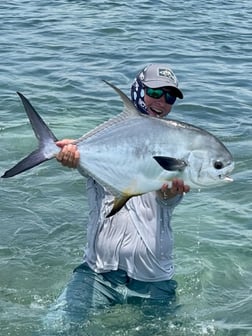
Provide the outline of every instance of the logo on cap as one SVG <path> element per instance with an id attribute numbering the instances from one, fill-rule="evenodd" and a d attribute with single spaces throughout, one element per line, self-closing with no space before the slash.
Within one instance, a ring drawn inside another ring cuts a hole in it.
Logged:
<path id="1" fill-rule="evenodd" d="M 166 77 L 176 84 L 177 82 L 176 76 L 174 74 L 171 70 L 163 68 L 159 68 L 158 71 L 158 75 L 161 77 Z"/>

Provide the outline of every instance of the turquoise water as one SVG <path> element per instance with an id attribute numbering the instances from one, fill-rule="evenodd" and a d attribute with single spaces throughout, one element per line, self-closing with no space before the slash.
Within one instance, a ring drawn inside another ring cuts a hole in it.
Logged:
<path id="1" fill-rule="evenodd" d="M 185 99 L 176 103 L 171 116 L 207 129 L 222 139 L 233 154 L 236 164 L 233 183 L 220 188 L 189 193 L 174 214 L 174 222 L 176 278 L 179 284 L 178 293 L 181 306 L 176 315 L 168 317 L 144 316 L 138 308 L 117 306 L 102 315 L 91 320 L 81 335 L 139 335 L 150 336 L 185 335 L 252 336 L 252 208 L 252 127 L 251 107 L 252 67 L 252 1 L 246 0 L 237 2 L 213 0 L 206 3 L 194 0 L 182 1 L 175 5 L 172 1 L 70 1 L 65 0 L 49 1 L 12 0 L 0 3 L 0 106 L 1 174 L 37 146 L 34 136 L 16 92 L 20 91 L 28 97 L 58 137 L 77 138 L 96 125 L 121 111 L 122 106 L 118 96 L 100 80 L 108 79 L 129 95 L 129 88 L 136 72 L 148 62 L 168 62 L 179 78 Z M 64 168 L 55 162 L 51 161 L 15 178 L 0 181 L 1 208 L 0 215 L 1 228 L 0 243 L 0 335 L 29 335 L 40 327 L 41 319 L 67 282 L 74 267 L 81 262 L 86 236 L 87 204 L 83 178 L 75 171 Z"/>

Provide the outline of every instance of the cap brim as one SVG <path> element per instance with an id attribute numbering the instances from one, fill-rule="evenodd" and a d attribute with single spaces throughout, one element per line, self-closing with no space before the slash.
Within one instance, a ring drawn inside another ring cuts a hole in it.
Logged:
<path id="1" fill-rule="evenodd" d="M 168 87 L 172 87 L 175 92 L 176 92 L 177 96 L 179 99 L 183 99 L 183 94 L 181 90 L 174 86 L 166 86 Z"/>

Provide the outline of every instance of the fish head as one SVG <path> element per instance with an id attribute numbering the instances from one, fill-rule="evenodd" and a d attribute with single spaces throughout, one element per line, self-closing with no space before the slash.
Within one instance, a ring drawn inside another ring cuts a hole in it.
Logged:
<path id="1" fill-rule="evenodd" d="M 190 154 L 188 158 L 187 174 L 192 186 L 199 188 L 221 185 L 226 182 L 230 182 L 233 181 L 230 175 L 234 168 L 234 161 L 231 153 L 227 150 L 225 146 L 221 144 L 221 146 L 216 146 L 204 149 L 193 151 Z"/>

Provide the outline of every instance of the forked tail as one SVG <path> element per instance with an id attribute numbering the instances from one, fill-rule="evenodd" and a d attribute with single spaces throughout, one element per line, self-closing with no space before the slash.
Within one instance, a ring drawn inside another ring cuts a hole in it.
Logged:
<path id="1" fill-rule="evenodd" d="M 14 176 L 34 167 L 45 161 L 52 159 L 55 155 L 60 150 L 54 142 L 58 140 L 49 128 L 27 99 L 21 93 L 17 92 L 21 99 L 35 134 L 39 142 L 39 147 L 34 151 L 18 163 L 13 167 L 4 173 L 5 174 L 0 177 L 4 178 L 8 178 Z"/>

